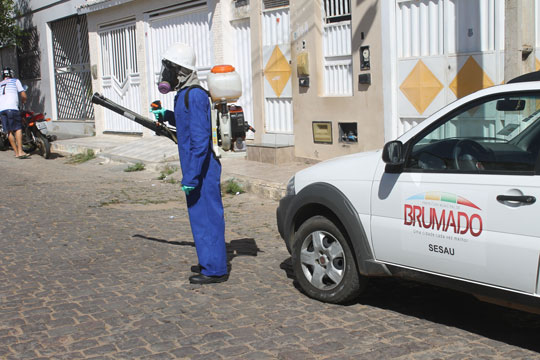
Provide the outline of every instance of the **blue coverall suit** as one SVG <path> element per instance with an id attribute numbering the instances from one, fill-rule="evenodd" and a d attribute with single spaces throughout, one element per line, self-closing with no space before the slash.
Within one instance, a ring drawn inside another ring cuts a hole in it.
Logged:
<path id="1" fill-rule="evenodd" d="M 186 197 L 191 228 L 202 274 L 208 276 L 221 276 L 227 274 L 227 257 L 225 239 L 225 223 L 220 184 L 221 164 L 213 154 L 211 136 L 212 132 L 210 103 L 207 93 L 197 87 L 189 90 L 188 108 L 186 108 L 184 99 L 186 94 L 187 88 L 180 89 L 175 98 L 174 118 L 176 123 L 179 155 L 183 177 L 181 185 L 195 187 Z"/>

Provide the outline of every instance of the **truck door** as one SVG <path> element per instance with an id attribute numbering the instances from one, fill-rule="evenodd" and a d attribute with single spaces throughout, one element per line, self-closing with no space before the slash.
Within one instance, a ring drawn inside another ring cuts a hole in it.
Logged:
<path id="1" fill-rule="evenodd" d="M 407 144 L 409 150 L 404 171 L 399 174 L 386 173 L 384 163 L 379 167 L 373 191 L 372 226 L 372 239 L 376 258 L 381 261 L 420 270 L 530 293 L 536 292 L 540 249 L 540 222 L 535 220 L 540 209 L 540 178 L 537 165 L 540 142 L 540 93 L 516 93 L 474 101 L 436 121 Z"/>

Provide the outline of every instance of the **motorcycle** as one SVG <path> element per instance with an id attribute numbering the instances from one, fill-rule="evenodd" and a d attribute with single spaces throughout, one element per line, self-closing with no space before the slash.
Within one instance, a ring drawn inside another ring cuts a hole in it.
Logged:
<path id="1" fill-rule="evenodd" d="M 51 147 L 50 143 L 57 139 L 56 135 L 52 135 L 48 134 L 46 123 L 51 118 L 45 118 L 44 114 L 25 110 L 20 110 L 22 126 L 22 143 L 23 151 L 30 153 L 37 149 L 39 154 L 46 159 L 50 158 L 51 152 Z M 0 121 L 0 151 L 7 150 L 10 146 L 8 138 L 8 133 L 3 128 Z"/>
<path id="2" fill-rule="evenodd" d="M 56 136 L 48 134 L 46 122 L 52 120 L 49 118 L 45 118 L 44 113 L 35 113 L 31 111 L 21 110 L 22 126 L 22 143 L 23 150 L 27 153 L 31 153 L 37 149 L 38 153 L 46 159 L 49 159 L 51 154 L 51 147 L 50 143 L 56 140 Z"/>

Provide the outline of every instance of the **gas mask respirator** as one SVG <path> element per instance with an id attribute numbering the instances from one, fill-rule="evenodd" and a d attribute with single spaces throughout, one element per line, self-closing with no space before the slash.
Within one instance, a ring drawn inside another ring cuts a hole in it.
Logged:
<path id="1" fill-rule="evenodd" d="M 160 78 L 160 82 L 158 84 L 158 89 L 161 94 L 166 94 L 174 89 L 178 86 L 178 73 L 180 68 L 176 66 L 172 63 L 163 59 Z"/>
<path id="2" fill-rule="evenodd" d="M 162 66 L 160 80 L 158 84 L 158 89 L 160 93 L 165 94 L 171 91 L 180 89 L 188 80 L 192 72 L 192 70 L 187 69 L 177 65 L 167 60 L 162 60 Z"/>

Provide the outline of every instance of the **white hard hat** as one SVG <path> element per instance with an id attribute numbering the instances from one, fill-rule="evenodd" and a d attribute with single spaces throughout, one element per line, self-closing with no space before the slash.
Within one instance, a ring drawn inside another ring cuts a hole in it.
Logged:
<path id="1" fill-rule="evenodd" d="M 181 43 L 174 43 L 163 53 L 162 58 L 163 60 L 167 60 L 175 64 L 191 70 L 196 70 L 196 56 L 193 48 L 187 44 Z"/>

